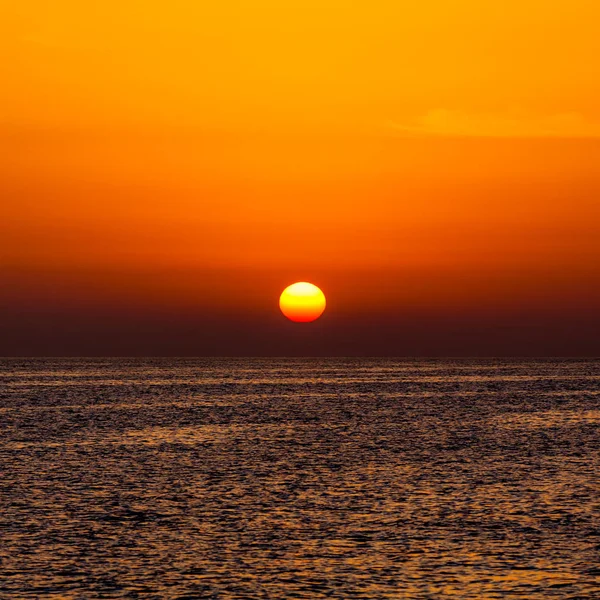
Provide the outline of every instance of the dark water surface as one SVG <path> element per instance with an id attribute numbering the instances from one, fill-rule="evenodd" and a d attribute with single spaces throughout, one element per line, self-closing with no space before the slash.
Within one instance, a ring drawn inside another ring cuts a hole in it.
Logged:
<path id="1" fill-rule="evenodd" d="M 600 598 L 600 361 L 468 361 L 273 359 L 34 360 L 4 359 L 0 361 L 0 596 L 12 598 L 364 598 L 492 598 Z"/>

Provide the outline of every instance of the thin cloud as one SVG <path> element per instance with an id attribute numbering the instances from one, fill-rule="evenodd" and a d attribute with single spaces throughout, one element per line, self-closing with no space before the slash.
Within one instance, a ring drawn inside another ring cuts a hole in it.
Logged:
<path id="1" fill-rule="evenodd" d="M 403 124 L 394 122 L 389 122 L 389 129 L 404 135 L 419 135 L 509 138 L 516 137 L 562 137 L 593 138 L 600 137 L 600 123 L 593 123 L 577 112 L 559 113 L 537 117 L 505 114 L 479 114 L 443 109 L 433 109 L 410 123 Z"/>

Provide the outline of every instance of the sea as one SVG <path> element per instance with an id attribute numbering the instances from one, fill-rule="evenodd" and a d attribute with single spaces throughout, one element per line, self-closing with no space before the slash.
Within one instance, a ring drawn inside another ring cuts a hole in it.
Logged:
<path id="1" fill-rule="evenodd" d="M 312 599 L 600 599 L 600 360 L 311 358 L 96 359 L 0 359 L 0 598 Z"/>

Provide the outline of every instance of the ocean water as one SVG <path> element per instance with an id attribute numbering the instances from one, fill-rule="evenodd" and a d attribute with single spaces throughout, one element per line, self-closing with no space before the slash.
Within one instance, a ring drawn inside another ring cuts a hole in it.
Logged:
<path id="1" fill-rule="evenodd" d="M 1 359 L 0 370 L 0 596 L 8 598 L 273 598 L 408 599 L 600 598 L 600 360 L 197 359 Z"/>

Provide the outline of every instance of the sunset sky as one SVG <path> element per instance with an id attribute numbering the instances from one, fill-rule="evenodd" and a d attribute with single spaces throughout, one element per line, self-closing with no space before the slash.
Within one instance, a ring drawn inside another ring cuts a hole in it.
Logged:
<path id="1" fill-rule="evenodd" d="M 236 2 L 21 0 L 6 4 L 0 26 L 0 355 L 600 355 L 600 4 L 595 0 L 509 0 L 493 3 L 472 0 L 372 1 L 368 2 L 241 0 Z M 317 322 L 301 325 L 286 321 L 278 309 L 279 293 L 294 281 L 312 281 L 326 293 L 328 310 Z"/>

